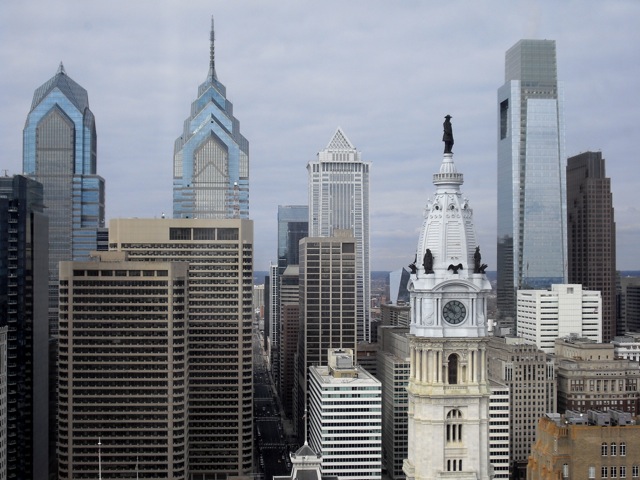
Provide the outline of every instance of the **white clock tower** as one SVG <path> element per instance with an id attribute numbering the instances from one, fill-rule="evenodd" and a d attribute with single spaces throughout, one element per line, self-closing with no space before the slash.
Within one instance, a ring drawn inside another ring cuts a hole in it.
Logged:
<path id="1" fill-rule="evenodd" d="M 408 455 L 403 468 L 408 480 L 455 479 L 489 480 L 493 477 L 489 456 L 489 389 L 487 379 L 487 297 L 492 287 L 486 277 L 475 235 L 472 211 L 469 202 L 460 191 L 464 176 L 457 171 L 453 162 L 451 124 L 447 115 L 445 123 L 445 151 L 439 173 L 432 175 L 436 193 L 428 200 L 408 288 L 411 300 L 409 401 L 408 416 Z"/>

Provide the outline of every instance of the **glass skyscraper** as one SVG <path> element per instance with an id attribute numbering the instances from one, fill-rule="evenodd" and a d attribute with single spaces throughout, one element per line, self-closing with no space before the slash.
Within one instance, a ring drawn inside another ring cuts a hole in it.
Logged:
<path id="1" fill-rule="evenodd" d="M 233 106 L 226 96 L 226 87 L 218 81 L 215 69 L 214 29 L 212 18 L 210 38 L 210 66 L 206 80 L 199 86 L 197 99 L 191 104 L 191 113 L 184 123 L 184 132 L 174 143 L 173 198 L 173 218 L 223 219 L 228 218 L 249 218 L 249 143 L 241 134 L 239 122 L 233 115 Z"/>
<path id="2" fill-rule="evenodd" d="M 358 341 L 370 341 L 370 259 L 369 242 L 370 238 L 369 227 L 369 173 L 371 164 L 362 161 L 361 155 L 345 135 L 342 129 L 338 128 L 327 147 L 318 153 L 317 161 L 308 163 L 309 237 L 331 237 L 336 229 L 349 230 L 353 233 L 356 243 L 356 289 L 357 329 Z"/>
<path id="3" fill-rule="evenodd" d="M 553 283 L 567 283 L 567 259 L 566 198 L 563 90 L 557 79 L 555 40 L 521 40 L 506 52 L 505 84 L 498 90 L 498 187 L 497 289 L 499 317 L 505 326 L 515 326 L 516 290 L 525 288 L 530 289 L 547 288 Z"/>
<path id="4" fill-rule="evenodd" d="M 8 328 L 6 357 L 0 359 L 0 375 L 6 375 L 6 381 L 0 393 L 0 420 L 4 433 L 5 442 L 0 446 L 7 454 L 4 462 L 0 463 L 0 479 L 20 479 L 47 478 L 49 466 L 49 386 L 48 382 L 49 370 L 48 281 L 48 219 L 44 212 L 42 184 L 23 176 L 17 175 L 13 177 L 0 177 L 0 327 Z"/>
<path id="5" fill-rule="evenodd" d="M 57 336 L 58 280 L 58 265 L 60 261 L 89 259 L 89 253 L 97 249 L 97 231 L 104 226 L 105 204 L 105 180 L 97 174 L 96 134 L 95 119 L 89 107 L 87 91 L 67 76 L 61 63 L 57 73 L 35 91 L 23 133 L 23 173 L 43 184 L 45 211 L 49 217 L 49 317 L 51 333 Z"/>

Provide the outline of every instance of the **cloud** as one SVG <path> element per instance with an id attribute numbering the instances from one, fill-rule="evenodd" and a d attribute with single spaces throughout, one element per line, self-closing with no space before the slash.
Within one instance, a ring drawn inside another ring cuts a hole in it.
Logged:
<path id="1" fill-rule="evenodd" d="M 590 149 L 602 149 L 612 182 L 619 234 L 618 259 L 640 270 L 640 258 L 635 252 L 638 216 L 628 205 L 634 205 L 640 170 L 633 167 L 640 120 L 640 104 L 635 100 L 640 67 L 639 2 L 581 2 L 421 2 L 413 0 L 396 4 L 374 0 L 307 2 L 215 1 L 194 0 L 187 4 L 169 1 L 105 2 L 66 1 L 52 6 L 43 0 L 3 3 L 0 19 L 0 58 L 5 74 L 0 79 L 3 98 L 0 128 L 3 156 L 0 169 L 21 172 L 22 131 L 34 90 L 54 74 L 61 59 L 71 77 L 88 90 L 98 129 L 98 171 L 107 181 L 107 217 L 152 217 L 171 212 L 173 147 L 208 69 L 210 17 L 216 16 L 216 69 L 251 147 L 251 214 L 256 226 L 256 268 L 263 271 L 276 256 L 276 205 L 307 203 L 307 164 L 325 146 L 339 125 L 371 164 L 371 237 L 373 270 L 394 270 L 412 260 L 426 200 L 435 190 L 430 180 L 440 165 L 442 117 L 453 114 L 456 166 L 465 176 L 463 191 L 473 206 L 477 233 L 486 262 L 495 266 L 496 184 L 496 90 L 504 82 L 504 52 L 522 37 L 556 39 L 559 76 L 565 87 L 566 150 L 569 155 Z"/>

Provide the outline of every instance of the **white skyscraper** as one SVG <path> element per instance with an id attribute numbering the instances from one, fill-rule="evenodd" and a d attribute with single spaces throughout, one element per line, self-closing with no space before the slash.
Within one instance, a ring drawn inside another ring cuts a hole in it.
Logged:
<path id="1" fill-rule="evenodd" d="M 327 355 L 329 365 L 309 367 L 309 447 L 322 454 L 322 474 L 335 476 L 343 480 L 375 480 L 381 478 L 382 426 L 381 383 L 362 368 L 354 366 L 353 349 L 330 349 Z"/>
<path id="2" fill-rule="evenodd" d="M 436 191 L 427 201 L 416 253 L 422 265 L 413 265 L 408 287 L 410 294 L 411 313 L 409 343 L 410 371 L 408 387 L 408 457 L 403 464 L 407 480 L 429 479 L 484 480 L 492 479 L 492 469 L 489 460 L 489 406 L 491 393 L 487 377 L 487 298 L 491 290 L 476 241 L 472 208 L 460 190 L 464 176 L 456 171 L 451 150 L 453 138 L 448 119 L 445 123 L 445 151 L 439 172 L 432 175 Z"/>
<path id="3" fill-rule="evenodd" d="M 602 342 L 602 299 L 600 291 L 594 291 L 584 290 L 580 284 L 560 285 L 553 284 L 550 290 L 519 290 L 517 296 L 517 327 L 518 335 L 528 342 L 534 344 L 546 353 L 554 353 L 555 341 L 557 337 L 565 337 L 571 335 L 588 338 L 597 342 Z"/>
<path id="4" fill-rule="evenodd" d="M 361 161 L 361 155 L 352 144 L 339 127 L 327 147 L 318 153 L 317 160 L 308 164 L 309 228 L 309 237 L 331 237 L 335 229 L 351 230 L 356 240 L 357 326 L 358 341 L 370 341 L 370 314 L 369 310 L 370 294 L 369 212 L 369 177 L 370 163 Z"/>

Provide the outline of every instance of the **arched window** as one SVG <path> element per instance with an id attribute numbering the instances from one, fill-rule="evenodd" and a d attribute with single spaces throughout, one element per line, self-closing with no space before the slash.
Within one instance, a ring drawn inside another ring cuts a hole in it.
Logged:
<path id="1" fill-rule="evenodd" d="M 448 358 L 448 383 L 453 385 L 458 383 L 458 354 L 451 354 Z"/>
<path id="2" fill-rule="evenodd" d="M 601 455 L 603 456 L 607 456 L 608 448 L 608 444 L 606 443 L 602 443 L 601 446 Z"/>

